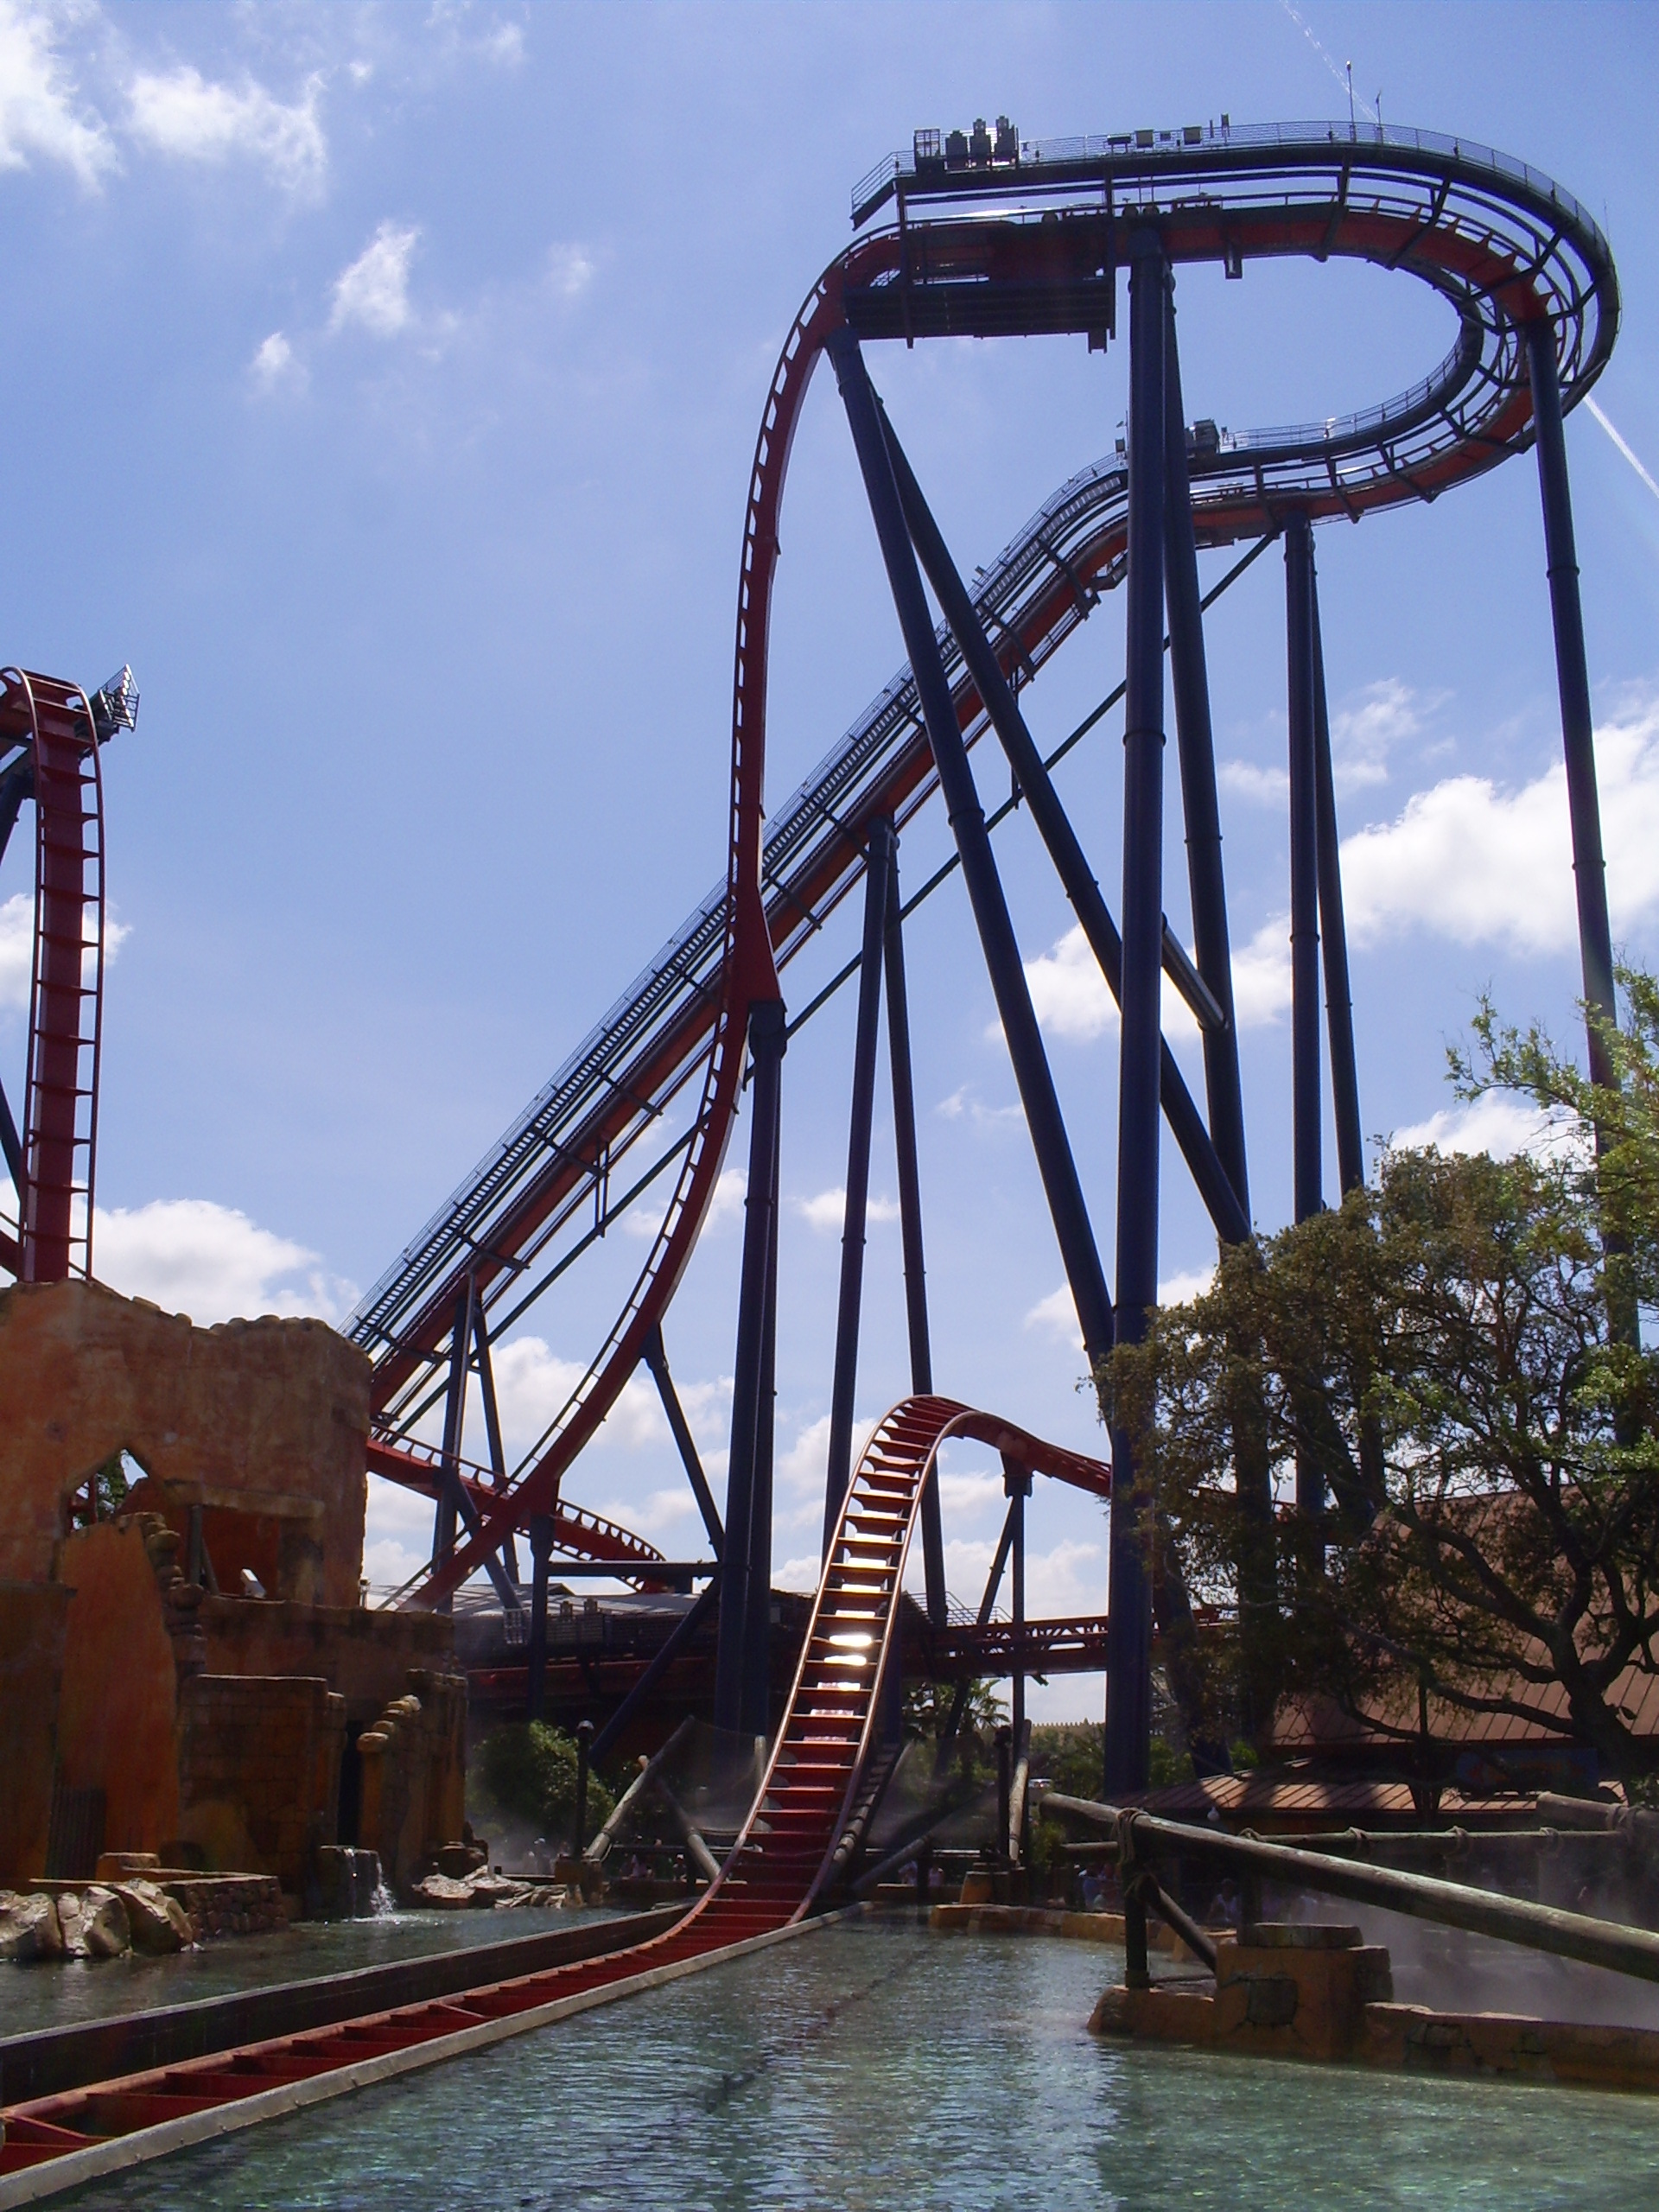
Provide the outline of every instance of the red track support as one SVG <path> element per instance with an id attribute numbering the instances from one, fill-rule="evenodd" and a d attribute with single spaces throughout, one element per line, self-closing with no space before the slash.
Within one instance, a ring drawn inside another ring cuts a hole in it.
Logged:
<path id="1" fill-rule="evenodd" d="M 19 1239 L 0 1242 L 0 1261 L 31 1283 L 63 1280 L 73 1273 L 90 1274 L 105 930 L 104 834 L 99 748 L 87 697 L 71 683 L 12 668 L 0 671 L 0 730 L 31 746 L 36 823 L 35 922 L 22 1143 L 24 1174 Z"/>

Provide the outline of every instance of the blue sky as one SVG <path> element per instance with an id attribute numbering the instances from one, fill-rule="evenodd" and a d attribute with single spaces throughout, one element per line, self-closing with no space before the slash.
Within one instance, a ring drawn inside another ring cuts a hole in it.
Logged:
<path id="1" fill-rule="evenodd" d="M 1636 454 L 1659 471 L 1659 270 L 1649 209 L 1659 31 L 1643 7 L 977 6 L 0 8 L 0 175 L 7 271 L 5 658 L 92 683 L 130 659 L 144 708 L 106 758 L 111 895 L 122 935 L 108 977 L 97 1256 L 106 1278 L 207 1320 L 243 1310 L 346 1312 L 722 871 L 734 575 L 750 453 L 776 350 L 815 274 L 846 243 L 849 185 L 915 128 L 1007 111 L 1029 137 L 1209 118 L 1265 121 L 1346 113 L 1340 63 L 1389 121 L 1464 133 L 1548 170 L 1604 221 L 1624 287 L 1623 334 L 1597 397 Z M 1457 1136 L 1442 1068 L 1481 988 L 1571 1034 L 1576 962 L 1535 471 L 1523 459 L 1434 505 L 1318 533 L 1367 1130 Z M 912 984 L 938 1382 L 1060 1437 L 1096 1436 L 1059 1271 L 959 884 L 912 930 Z M 871 366 L 962 565 L 987 561 L 1067 475 L 1109 449 L 1125 405 L 1124 358 L 1071 340 L 876 351 Z M 1208 626 L 1258 1221 L 1276 1228 L 1289 1206 L 1282 568 L 1271 553 Z M 1186 404 L 1236 429 L 1335 413 L 1407 386 L 1446 349 L 1446 311 L 1409 276 L 1299 264 L 1181 285 Z M 1617 938 L 1651 959 L 1659 906 L 1659 498 L 1582 409 L 1568 423 Z M 830 379 L 815 385 L 792 463 L 774 639 L 772 789 L 789 791 L 903 658 Z M 849 1001 L 796 1040 L 786 1064 L 778 1559 L 798 1581 L 816 1551 L 844 1161 Z M 1027 823 L 1001 839 L 1004 874 L 1103 1249 L 1111 1254 L 1116 1038 Z M 616 1236 L 500 1359 L 509 1427 L 525 1443 L 601 1338 L 639 1244 Z M 651 1400 L 632 1390 L 568 1488 L 683 1551 L 696 1527 Z M 714 1220 L 667 1330 L 718 1490 L 730 1376 L 736 1211 Z M 1033 1507 L 1033 1609 L 1091 1611 L 1104 1603 L 1103 1521 L 1064 1494 Z M 1027 695 L 1035 734 L 1052 745 L 1122 674 L 1122 603 L 1115 594 Z M 860 1411 L 874 1418 L 905 1386 L 896 1227 L 873 1224 Z M 1065 769 L 1063 791 L 1105 885 L 1118 881 L 1119 724 L 1109 718 Z M 946 1484 L 952 1587 L 975 1597 L 1000 1517 L 1000 1483 L 969 1453 Z M 24 879 L 18 854 L 0 872 L 0 1049 L 10 1092 L 22 1089 Z M 1190 1279 L 1212 1255 L 1198 1204 L 1167 1160 L 1162 1271 Z M 415 1562 L 428 1510 L 377 1493 L 370 1565 L 385 1580 Z M 788 981 L 798 1003 L 852 947 L 852 911 Z M 900 868 L 912 883 L 944 849 L 931 814 L 907 833 Z M 1055 1685 L 1046 1710 L 1096 1709 L 1097 1684 Z M 1172 783 L 1168 906 L 1185 921 Z M 885 1101 L 872 1188 L 893 1196 Z M 1514 1142 L 1512 1116 L 1473 1133 Z"/>

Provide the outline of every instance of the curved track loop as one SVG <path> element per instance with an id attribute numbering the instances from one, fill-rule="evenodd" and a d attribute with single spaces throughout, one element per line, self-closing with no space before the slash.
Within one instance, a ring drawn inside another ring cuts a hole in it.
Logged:
<path id="1" fill-rule="evenodd" d="M 599 1988 L 712 1958 L 802 1920 L 823 1896 L 876 1727 L 884 1666 L 892 1651 L 899 1592 L 924 1484 L 944 1442 L 955 1436 L 982 1440 L 1032 1469 L 1099 1492 L 1109 1492 L 1109 1471 L 1084 1456 L 1051 1446 L 1009 1423 L 939 1396 L 906 1399 L 879 1423 L 855 1469 L 828 1554 L 796 1676 L 763 1783 L 721 1874 L 677 1926 L 649 1942 L 574 1964 L 467 1991 L 441 2003 L 419 2005 L 214 2056 L 160 2072 L 38 2100 L 5 2113 L 9 2152 L 0 2152 L 0 2167 L 43 2164 L 94 2142 L 259 2095 L 280 2084 L 446 2038 L 482 2023 L 527 2013 Z"/>
<path id="2" fill-rule="evenodd" d="M 24 1281 L 57 1281 L 76 1273 L 90 1274 L 105 935 L 104 836 L 99 748 L 87 699 L 78 687 L 60 680 L 10 667 L 0 671 L 0 753 L 19 745 L 29 747 L 36 830 L 34 950 L 22 1146 L 24 1174 L 17 1246 L 0 1256 Z"/>
<path id="3" fill-rule="evenodd" d="M 375 1402 L 384 1410 L 439 1353 L 462 1275 L 473 1273 L 487 1302 L 577 1183 L 607 1185 L 613 1131 L 653 1118 L 690 1077 L 687 1046 L 712 1029 L 699 1103 L 669 1210 L 621 1313 L 566 1405 L 483 1523 L 423 1586 L 417 1602 L 435 1604 L 472 1573 L 508 1529 L 556 1502 L 563 1473 L 612 1408 L 678 1284 L 714 1191 L 736 1105 L 749 1007 L 776 995 L 777 906 L 766 910 L 761 837 L 768 638 L 784 480 L 802 404 L 825 338 L 842 321 L 864 339 L 1103 331 L 1114 323 L 1116 258 L 1130 228 L 1154 225 L 1174 265 L 1287 257 L 1354 259 L 1417 276 L 1451 303 L 1459 318 L 1457 343 L 1420 385 L 1363 413 L 1299 429 L 1227 435 L 1193 454 L 1193 510 L 1201 540 L 1213 544 L 1276 529 L 1293 506 L 1319 520 L 1431 499 L 1529 444 L 1533 430 L 1522 327 L 1551 322 L 1568 408 L 1599 375 L 1617 333 L 1618 292 L 1606 240 L 1577 201 L 1521 163 L 1424 134 L 1319 125 L 1129 148 L 1124 141 L 1068 141 L 996 174 L 941 178 L 931 194 L 912 176 L 907 219 L 863 236 L 818 280 L 791 329 L 768 397 L 750 480 L 740 586 L 734 676 L 730 844 L 719 989 L 658 1054 L 658 1081 L 606 1078 L 625 1097 L 594 1122 L 582 1155 L 522 1125 L 360 1308 L 353 1333 L 380 1352 Z M 1046 586 L 1003 639 L 1009 669 L 1052 648 L 1122 558 L 1122 508 L 1096 533 L 1088 570 L 1050 555 Z M 501 1209 L 491 1188 L 513 1148 L 533 1157 L 543 1143 L 554 1153 Z M 925 747 L 908 782 L 896 773 L 860 817 L 899 803 L 926 779 Z M 860 822 L 831 818 L 836 839 L 856 848 Z"/>

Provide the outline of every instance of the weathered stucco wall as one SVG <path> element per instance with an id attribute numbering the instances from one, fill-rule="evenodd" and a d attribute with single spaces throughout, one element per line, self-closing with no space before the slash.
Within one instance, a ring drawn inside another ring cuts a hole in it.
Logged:
<path id="1" fill-rule="evenodd" d="M 45 1871 L 56 1748 L 56 1726 L 70 1592 L 56 1585 L 0 1583 L 0 1886 L 22 1887 Z"/>
<path id="2" fill-rule="evenodd" d="M 130 1452 L 160 1490 L 169 1518 L 199 1503 L 211 1512 L 246 1514 L 281 1525 L 284 1596 L 344 1608 L 356 1602 L 365 1510 L 369 1361 L 322 1321 L 266 1318 L 204 1328 L 91 1282 L 16 1286 L 0 1293 L 0 1580 L 48 1582 L 54 1578 L 68 1496 L 118 1449 Z"/>
<path id="3" fill-rule="evenodd" d="M 351 1724 L 359 1731 L 371 1724 L 388 1703 L 406 1693 L 410 1671 L 417 1668 L 446 1675 L 454 1669 L 453 1619 L 442 1614 L 334 1608 L 211 1597 L 204 1600 L 196 1617 L 204 1637 L 205 1668 L 211 1675 L 319 1676 L 345 1699 Z"/>
<path id="4" fill-rule="evenodd" d="M 105 1794 L 104 1848 L 151 1853 L 180 1834 L 175 1740 L 176 1669 L 166 1605 L 138 1523 L 129 1520 L 79 1530 L 61 1548 L 60 1580 L 74 1592 L 69 1608 L 58 1721 L 60 1776 L 67 1789 L 99 1788 Z"/>

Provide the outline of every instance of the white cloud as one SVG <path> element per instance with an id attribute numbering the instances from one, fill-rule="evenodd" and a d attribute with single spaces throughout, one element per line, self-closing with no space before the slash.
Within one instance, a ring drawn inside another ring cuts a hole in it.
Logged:
<path id="1" fill-rule="evenodd" d="M 934 1110 L 940 1118 L 952 1122 L 967 1116 L 976 1127 L 986 1128 L 999 1125 L 1012 1125 L 1023 1121 L 1023 1109 L 1017 1103 L 998 1108 L 988 1108 L 973 1095 L 974 1085 L 963 1084 L 937 1104 Z M 994 1025 L 988 1033 L 993 1037 L 1000 1034 L 998 1028 Z"/>
<path id="2" fill-rule="evenodd" d="M 1217 764 L 1217 779 L 1220 789 L 1249 804 L 1283 809 L 1288 804 L 1288 776 L 1283 768 L 1267 766 L 1240 760 L 1226 760 Z"/>
<path id="3" fill-rule="evenodd" d="M 493 1347 L 493 1366 L 507 1461 L 510 1467 L 529 1451 L 557 1416 L 586 1370 L 584 1363 L 560 1357 L 538 1336 L 522 1336 Z M 594 1448 L 607 1444 L 629 1452 L 659 1445 L 669 1434 L 654 1387 L 647 1376 L 637 1372 L 626 1383 L 595 1438 Z M 479 1457 L 484 1433 L 481 1402 L 475 1382 L 471 1391 L 466 1424 L 467 1457 Z"/>
<path id="4" fill-rule="evenodd" d="M 411 315 L 408 290 L 410 264 L 420 235 L 418 228 L 383 221 L 365 250 L 334 282 L 329 328 L 335 332 L 354 323 L 379 337 L 391 337 L 410 325 Z"/>
<path id="5" fill-rule="evenodd" d="M 556 244 L 549 250 L 546 264 L 549 286 L 558 297 L 572 302 L 587 290 L 595 275 L 595 264 L 587 248 L 578 244 Z"/>
<path id="6" fill-rule="evenodd" d="M 1039 1328 L 1060 1338 L 1081 1352 L 1083 1343 L 1071 1292 L 1068 1284 L 1063 1283 L 1028 1310 L 1023 1319 L 1026 1328 Z"/>
<path id="7" fill-rule="evenodd" d="M 95 188 L 105 174 L 118 165 L 118 156 L 103 121 L 95 112 L 76 112 L 73 85 L 55 48 L 61 11 L 16 4 L 16 0 L 0 0 L 0 168 L 24 168 L 35 156 L 69 168 L 86 188 Z"/>
<path id="8" fill-rule="evenodd" d="M 206 1199 L 156 1200 L 137 1209 L 96 1210 L 93 1230 L 93 1264 L 99 1279 L 128 1295 L 142 1296 L 169 1311 L 188 1313 L 199 1325 L 268 1313 L 338 1319 L 356 1302 L 356 1287 L 323 1271 L 317 1254 L 256 1224 L 244 1213 Z"/>
<path id="9" fill-rule="evenodd" d="M 1387 782 L 1390 749 L 1417 734 L 1422 724 L 1417 698 L 1411 688 L 1395 677 L 1369 685 L 1357 695 L 1355 703 L 1340 708 L 1332 717 L 1332 746 L 1334 779 L 1338 792 Z"/>
<path id="10" fill-rule="evenodd" d="M 519 66 L 524 58 L 524 35 L 522 26 L 516 22 L 505 22 L 494 27 L 481 42 L 481 50 L 486 59 L 499 66 L 512 67 Z"/>
<path id="11" fill-rule="evenodd" d="M 1268 1024 L 1290 1006 L 1292 993 L 1288 916 L 1278 916 L 1262 925 L 1244 947 L 1233 950 L 1231 963 L 1236 1019 L 1241 1030 Z"/>
<path id="12" fill-rule="evenodd" d="M 156 151 L 185 161 L 216 165 L 238 157 L 257 161 L 285 188 L 297 192 L 320 184 L 327 165 L 327 145 L 317 112 L 321 79 L 312 78 L 301 100 L 286 106 L 251 78 L 237 87 L 206 79 L 195 67 L 186 65 L 164 74 L 140 73 L 130 88 L 130 127 L 134 137 Z"/>
<path id="13" fill-rule="evenodd" d="M 1024 1327 L 1045 1331 L 1060 1339 L 1082 1355 L 1083 1342 L 1070 1286 L 1064 1282 L 1033 1306 L 1024 1316 Z M 1158 1284 L 1158 1300 L 1160 1305 L 1184 1303 L 1208 1290 L 1214 1278 L 1213 1266 L 1204 1269 L 1176 1272 Z"/>
<path id="14" fill-rule="evenodd" d="M 1562 1121 L 1511 1093 L 1489 1092 L 1471 1102 L 1434 1112 L 1425 1120 L 1392 1133 L 1391 1145 L 1404 1149 L 1433 1146 L 1444 1154 L 1489 1153 L 1494 1159 L 1507 1159 L 1524 1151 L 1544 1155 L 1557 1150 L 1571 1134 Z"/>
<path id="15" fill-rule="evenodd" d="M 284 387 L 302 387 L 306 380 L 306 372 L 284 334 L 277 330 L 266 337 L 256 351 L 249 367 L 249 374 L 257 391 L 269 395 Z"/>
<path id="16" fill-rule="evenodd" d="M 843 1186 L 836 1186 L 805 1198 L 797 1198 L 791 1202 L 796 1211 L 818 1233 L 840 1233 L 844 1224 L 846 1193 Z M 870 1225 L 898 1220 L 900 1209 L 895 1200 L 872 1196 L 867 1201 L 867 1224 Z"/>
<path id="17" fill-rule="evenodd" d="M 1106 1608 L 1104 1543 L 1065 1538 L 1047 1551 L 1028 1550 L 1027 1560 L 1027 1618 L 1032 1619 L 1103 1613 Z M 977 1610 L 996 1548 L 996 1535 L 982 1537 L 947 1539 L 945 1551 L 946 1577 L 949 1590 L 962 1603 Z M 1011 1584 L 1006 1567 L 994 1612 L 1005 1621 L 1011 1614 Z"/>
<path id="18" fill-rule="evenodd" d="M 29 1001 L 34 939 L 34 900 L 31 893 L 17 893 L 0 905 L 0 1008 L 26 1010 Z"/>
<path id="19" fill-rule="evenodd" d="M 1038 1022 L 1046 1036 L 1070 1042 L 1086 1043 L 1118 1028 L 1118 1010 L 1080 925 L 1074 925 L 1050 950 L 1023 964 Z M 1193 1016 L 1166 974 L 1160 978 L 1160 1019 L 1165 1034 L 1173 1043 L 1192 1038 L 1198 1029 Z M 1001 1035 L 1000 1025 L 993 1025 L 988 1034 Z"/>
<path id="20" fill-rule="evenodd" d="M 702 1235 L 715 1230 L 741 1218 L 747 1190 L 747 1179 L 741 1169 L 725 1168 L 718 1178 L 702 1225 Z M 648 1193 L 641 1198 L 624 1217 L 620 1227 L 627 1236 L 646 1242 L 655 1237 L 663 1223 L 661 1197 L 654 1207 Z"/>
<path id="21" fill-rule="evenodd" d="M 1351 940 L 1365 944 L 1418 925 L 1463 944 L 1498 943 L 1533 954 L 1568 950 L 1577 943 L 1576 919 L 1564 768 L 1558 761 L 1532 781 L 1507 792 L 1483 776 L 1455 776 L 1414 796 L 1395 822 L 1363 830 L 1344 842 L 1342 855 L 1344 906 Z M 1596 746 L 1609 896 L 1616 929 L 1628 928 L 1659 905 L 1659 700 L 1643 700 L 1598 730 Z"/>
<path id="22" fill-rule="evenodd" d="M 29 1002 L 34 944 L 34 898 L 32 893 L 16 893 L 0 903 L 0 1011 L 27 1011 Z M 105 961 L 112 960 L 131 931 L 106 912 L 105 944 Z M 95 943 L 94 917 L 89 917 L 87 944 Z"/>

